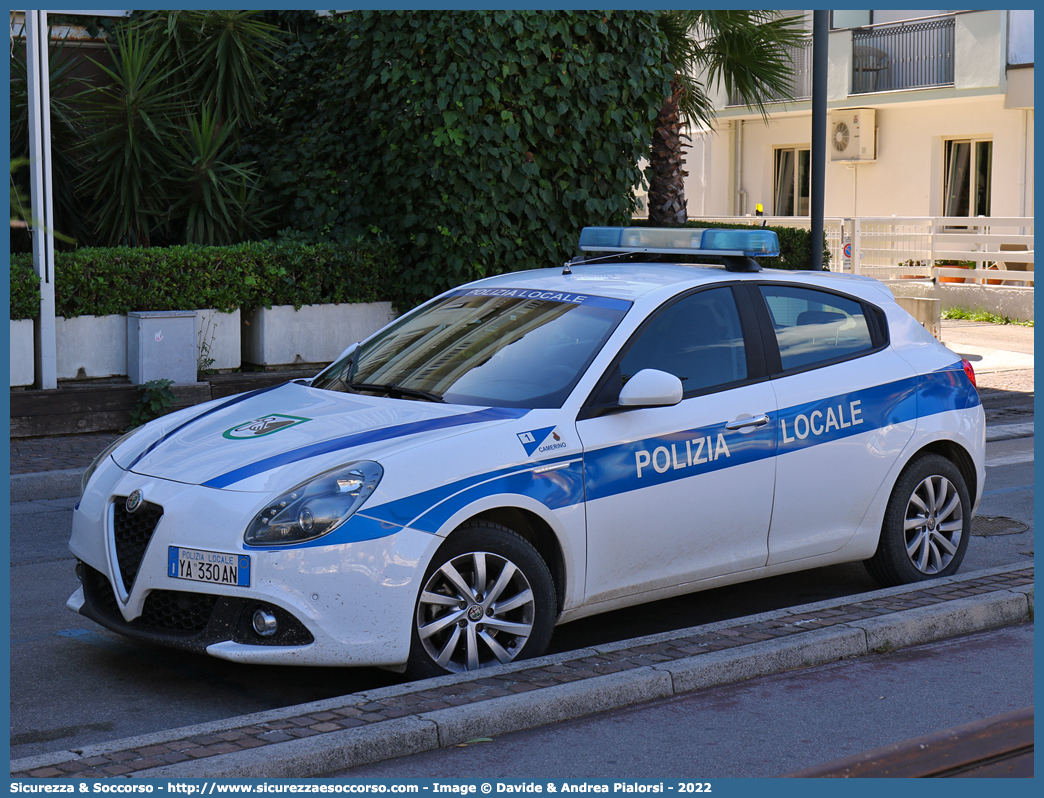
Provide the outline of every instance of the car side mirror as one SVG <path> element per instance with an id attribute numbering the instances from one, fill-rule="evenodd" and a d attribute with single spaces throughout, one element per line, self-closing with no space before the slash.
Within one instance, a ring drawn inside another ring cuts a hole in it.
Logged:
<path id="1" fill-rule="evenodd" d="M 647 407 L 670 406 L 678 404 L 683 396 L 683 388 L 681 380 L 675 375 L 655 369 L 643 369 L 629 379 L 620 392 L 618 402 L 620 406 L 631 407 Z"/>

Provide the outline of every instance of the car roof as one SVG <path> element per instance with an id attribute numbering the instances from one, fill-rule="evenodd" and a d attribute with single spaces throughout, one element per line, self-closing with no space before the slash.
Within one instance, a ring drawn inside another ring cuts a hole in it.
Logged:
<path id="1" fill-rule="evenodd" d="M 717 283 L 751 279 L 801 283 L 847 292 L 880 302 L 889 300 L 892 294 L 878 281 L 865 277 L 827 272 L 798 271 L 767 269 L 757 272 L 730 272 L 722 266 L 656 262 L 598 263 L 572 263 L 568 273 L 561 267 L 501 274 L 472 283 L 472 287 L 495 288 L 513 288 L 575 294 L 588 294 L 635 302 L 650 295 L 661 294 L 672 295 L 691 288 Z"/>

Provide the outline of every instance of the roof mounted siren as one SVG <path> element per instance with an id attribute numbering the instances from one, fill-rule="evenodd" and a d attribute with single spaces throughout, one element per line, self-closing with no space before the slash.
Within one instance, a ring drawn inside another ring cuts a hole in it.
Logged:
<path id="1" fill-rule="evenodd" d="M 685 228 L 613 227 L 585 227 L 581 233 L 579 247 L 581 251 L 601 253 L 691 255 L 720 259 L 728 271 L 741 272 L 759 272 L 761 267 L 754 257 L 775 257 L 780 254 L 776 232 L 762 228 Z"/>

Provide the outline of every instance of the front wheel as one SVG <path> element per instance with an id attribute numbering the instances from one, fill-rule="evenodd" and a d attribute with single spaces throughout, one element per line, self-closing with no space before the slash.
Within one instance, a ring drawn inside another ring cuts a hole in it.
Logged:
<path id="1" fill-rule="evenodd" d="M 877 553 L 864 563 L 870 575 L 883 586 L 905 584 L 932 578 L 949 576 L 956 573 L 965 555 L 971 528 L 971 502 L 964 478 L 953 463 L 940 455 L 928 454 L 913 460 L 901 474 L 891 495 L 885 515 Z"/>
<path id="2" fill-rule="evenodd" d="M 538 552 L 525 540 L 507 528 L 489 522 L 464 527 L 451 535 L 438 551 L 426 572 L 416 605 L 407 673 L 414 679 L 470 671 L 543 654 L 551 638 L 556 612 L 555 588 L 549 570 Z"/>

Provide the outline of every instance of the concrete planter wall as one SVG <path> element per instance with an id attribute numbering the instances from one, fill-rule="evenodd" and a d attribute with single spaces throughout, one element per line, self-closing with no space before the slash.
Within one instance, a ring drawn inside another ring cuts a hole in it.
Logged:
<path id="1" fill-rule="evenodd" d="M 243 362 L 263 366 L 287 366 L 297 364 L 314 364 L 331 362 L 347 345 L 365 338 L 388 323 L 394 317 L 390 302 L 326 305 L 307 305 L 296 311 L 291 305 L 257 309 L 244 314 L 242 328 Z"/>
<path id="2" fill-rule="evenodd" d="M 242 361 L 241 328 L 241 314 L 239 309 L 229 313 L 223 313 L 210 309 L 203 309 L 196 312 L 196 335 L 197 349 L 201 350 L 206 345 L 206 352 L 200 351 L 201 358 L 214 359 L 208 368 L 214 370 L 236 369 L 240 367 Z"/>
<path id="3" fill-rule="evenodd" d="M 127 375 L 127 318 L 122 315 L 92 316 L 86 315 L 73 318 L 56 317 L 56 341 L 57 379 L 62 380 L 102 378 Z"/>
<path id="4" fill-rule="evenodd" d="M 909 297 L 932 298 L 940 300 L 942 310 L 955 307 L 971 310 L 983 310 L 1016 320 L 1029 321 L 1034 320 L 1034 288 L 964 284 L 944 284 L 936 285 L 929 281 L 910 281 L 890 282 L 888 286 L 896 297 Z"/>
<path id="5" fill-rule="evenodd" d="M 74 318 L 56 317 L 57 376 L 59 380 L 91 379 L 128 376 L 127 317 L 122 315 L 95 316 L 86 315 Z M 209 348 L 208 357 L 213 358 L 210 370 L 237 369 L 241 364 L 240 310 L 226 313 L 205 309 L 196 311 L 195 343 L 198 349 L 201 341 L 207 340 Z M 33 321 L 11 321 L 11 386 L 30 385 L 34 382 Z M 16 355 L 16 348 L 27 349 L 25 357 Z"/>
<path id="6" fill-rule="evenodd" d="M 209 309 L 196 311 L 196 349 L 205 341 L 208 347 L 205 357 L 213 359 L 210 370 L 227 370 L 239 368 L 243 362 L 271 366 L 329 362 L 349 344 L 361 340 L 393 319 L 391 303 L 373 303 L 303 306 L 299 312 L 290 306 L 259 309 L 245 315 L 240 312 L 222 313 Z M 78 380 L 128 376 L 128 334 L 127 317 L 122 315 L 98 316 L 87 315 L 74 318 L 56 317 L 57 375 L 59 380 Z M 33 321 L 11 321 L 11 386 L 31 385 L 34 381 Z"/>
<path id="7" fill-rule="evenodd" d="M 10 383 L 12 387 L 33 385 L 35 378 L 34 331 L 34 322 L 30 320 L 10 320 Z"/>

